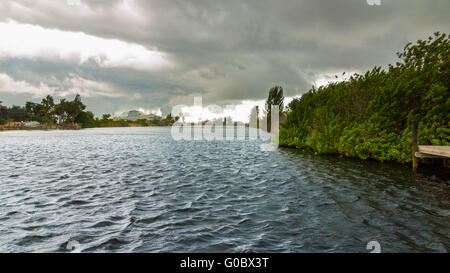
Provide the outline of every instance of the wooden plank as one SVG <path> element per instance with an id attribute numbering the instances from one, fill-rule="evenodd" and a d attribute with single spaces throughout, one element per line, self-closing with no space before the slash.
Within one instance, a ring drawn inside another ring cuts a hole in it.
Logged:
<path id="1" fill-rule="evenodd" d="M 431 146 L 419 145 L 418 148 L 418 152 L 422 154 L 438 156 L 443 157 L 450 157 L 450 146 Z"/>
<path id="2" fill-rule="evenodd" d="M 427 154 L 419 152 L 415 152 L 415 157 L 418 158 L 447 158 L 443 156 L 435 155 Z"/>

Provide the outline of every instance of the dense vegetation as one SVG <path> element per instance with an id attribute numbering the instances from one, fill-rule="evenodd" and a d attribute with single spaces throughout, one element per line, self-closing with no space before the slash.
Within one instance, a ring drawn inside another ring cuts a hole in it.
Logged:
<path id="1" fill-rule="evenodd" d="M 114 127 L 136 127 L 159 126 L 168 126 L 172 125 L 175 121 L 169 114 L 165 119 L 157 120 L 159 119 L 151 120 L 140 119 L 138 120 L 117 119 L 112 119 L 110 114 L 105 114 L 100 118 L 95 118 L 93 113 L 89 111 L 85 112 L 81 112 L 76 121 L 77 122 L 82 125 L 83 128 L 91 128 Z"/>
<path id="2" fill-rule="evenodd" d="M 86 107 L 82 102 L 80 96 L 77 94 L 73 101 L 69 101 L 65 99 L 61 99 L 59 103 L 55 103 L 53 97 L 49 95 L 42 100 L 41 103 L 27 102 L 24 107 L 20 106 L 14 106 L 10 109 L 19 110 L 25 113 L 20 119 L 20 121 L 36 121 L 42 124 L 62 126 L 68 128 L 68 125 L 74 125 L 78 124 L 83 128 L 114 127 L 154 126 L 170 126 L 178 119 L 173 117 L 169 114 L 166 118 L 162 119 L 148 120 L 143 119 L 135 120 L 120 119 L 118 120 L 112 119 L 110 114 L 104 114 L 102 118 L 94 117 L 94 114 L 90 111 L 85 111 Z M 0 126 L 15 120 L 9 120 L 7 121 L 0 118 Z"/>
<path id="3" fill-rule="evenodd" d="M 450 48 L 449 35 L 437 33 L 426 40 L 419 40 L 416 44 L 408 43 L 402 53 L 397 53 L 400 61 L 386 70 L 376 67 L 363 75 L 354 75 L 348 81 L 330 84 L 324 87 L 314 88 L 289 104 L 287 120 L 280 130 L 280 145 L 312 150 L 320 154 L 331 153 L 364 159 L 371 158 L 382 161 L 411 162 L 411 134 L 410 123 L 413 119 L 419 122 L 419 145 L 450 145 Z"/>
<path id="4" fill-rule="evenodd" d="M 65 99 L 61 99 L 59 103 L 56 105 L 52 96 L 49 95 L 43 99 L 40 104 L 32 102 L 26 102 L 24 109 L 27 114 L 23 118 L 24 120 L 31 121 L 37 121 L 42 123 L 53 124 L 57 123 L 60 124 L 66 123 L 70 123 L 74 124 L 79 116 L 87 107 L 81 102 L 81 98 L 78 94 L 73 101 L 68 101 Z"/>
<path id="5" fill-rule="evenodd" d="M 2 107 L 3 110 L 8 111 L 14 110 L 17 113 L 15 118 L 8 120 L 8 122 L 17 121 L 36 121 L 40 123 L 50 125 L 61 124 L 70 124 L 74 125 L 82 112 L 83 114 L 86 107 L 81 101 L 81 98 L 78 94 L 73 101 L 68 101 L 65 99 L 61 99 L 59 103 L 55 103 L 52 96 L 48 95 L 40 103 L 26 102 L 25 106 L 17 106 L 15 105 L 10 108 Z M 5 121 L 0 120 L 0 125 Z"/>

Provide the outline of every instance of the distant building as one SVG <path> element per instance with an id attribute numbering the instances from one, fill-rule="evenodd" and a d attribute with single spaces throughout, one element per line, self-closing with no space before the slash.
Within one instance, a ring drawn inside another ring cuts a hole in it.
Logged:
<path id="1" fill-rule="evenodd" d="M 159 120 L 162 118 L 154 114 L 145 114 L 142 112 L 135 110 L 131 110 L 133 111 L 126 112 L 121 115 L 118 117 L 114 118 L 114 120 L 122 120 L 120 119 L 129 120 L 133 120 L 131 121 L 138 120 Z"/>
<path id="2" fill-rule="evenodd" d="M 18 109 L 9 109 L 5 107 L 2 107 L 1 102 L 0 103 L 0 118 L 5 120 L 12 119 L 17 122 L 22 121 L 23 121 L 24 116 L 27 114 L 24 110 Z"/>

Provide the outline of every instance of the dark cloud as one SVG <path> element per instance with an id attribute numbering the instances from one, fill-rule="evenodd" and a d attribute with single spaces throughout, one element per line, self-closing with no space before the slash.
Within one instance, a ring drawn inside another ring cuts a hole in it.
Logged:
<path id="1" fill-rule="evenodd" d="M 81 0 L 81 6 L 68 6 L 67 1 L 17 0 L 0 2 L 0 20 L 5 22 L 9 20 L 65 31 L 80 32 L 99 37 L 124 41 L 145 46 L 148 50 L 155 48 L 166 54 L 174 66 L 162 71 L 148 71 L 129 68 L 104 67 L 93 61 L 80 64 L 75 61 L 16 58 L 4 58 L 0 60 L 0 73 L 5 73 L 16 80 L 21 80 L 36 84 L 42 82 L 53 86 L 74 75 L 88 80 L 108 83 L 112 89 L 123 95 L 117 98 L 96 96 L 87 99 L 91 107 L 97 109 L 96 114 L 106 111 L 114 112 L 124 107 L 140 107 L 149 109 L 161 106 L 166 109 L 176 103 L 191 103 L 193 94 L 203 94 L 204 103 L 220 104 L 245 100 L 259 100 L 265 98 L 270 87 L 276 84 L 284 86 L 288 96 L 297 95 L 308 90 L 319 76 L 328 73 L 348 71 L 363 71 L 377 65 L 383 66 L 395 62 L 396 54 L 407 42 L 427 37 L 436 31 L 447 32 L 450 26 L 450 2 L 446 0 L 382 0 L 383 6 L 369 6 L 365 0 L 303 0 L 270 1 L 266 0 L 230 1 L 182 0 L 178 1 L 118 0 Z"/>

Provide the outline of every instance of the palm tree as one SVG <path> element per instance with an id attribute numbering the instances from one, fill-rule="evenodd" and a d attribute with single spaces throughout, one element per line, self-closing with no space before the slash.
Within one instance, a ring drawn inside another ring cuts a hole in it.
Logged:
<path id="1" fill-rule="evenodd" d="M 42 110 L 42 116 L 50 118 L 52 111 L 54 107 L 55 106 L 53 97 L 49 95 L 47 95 L 47 97 L 43 99 L 41 103 L 42 107 L 41 112 Z"/>

